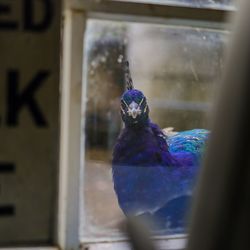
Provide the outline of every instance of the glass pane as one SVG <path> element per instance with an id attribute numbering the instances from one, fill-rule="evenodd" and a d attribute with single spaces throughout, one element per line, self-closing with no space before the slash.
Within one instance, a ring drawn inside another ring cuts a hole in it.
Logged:
<path id="1" fill-rule="evenodd" d="M 130 23 L 107 21 L 89 20 L 87 24 L 86 42 L 87 68 L 87 96 L 86 103 L 85 129 L 86 139 L 85 145 L 84 202 L 84 218 L 82 237 L 87 238 L 118 236 L 122 235 L 122 222 L 125 217 L 119 205 L 114 190 L 112 176 L 112 152 L 118 136 L 124 126 L 120 114 L 120 98 L 125 89 L 124 71 L 123 60 L 125 56 L 129 59 L 131 72 L 135 88 L 141 90 L 146 96 L 150 112 L 150 119 L 161 128 L 168 128 L 168 139 L 177 132 L 194 129 L 208 129 L 208 112 L 211 106 L 215 92 L 216 84 L 220 76 L 223 66 L 223 54 L 227 32 L 208 30 L 197 28 L 187 28 L 149 24 Z M 170 225 L 161 232 L 165 234 L 184 233 L 186 228 L 179 227 L 177 222 L 176 226 Z M 136 174 L 143 176 L 146 169 L 138 167 Z M 171 146 L 177 141 L 167 141 L 172 148 L 171 154 L 176 155 L 175 148 Z M 170 172 L 166 174 L 166 179 L 172 179 L 176 177 Z M 181 193 L 189 183 L 176 183 L 182 187 Z M 195 181 L 195 174 L 190 169 L 191 178 Z M 132 155 L 137 149 L 132 146 L 130 150 Z M 157 202 L 157 196 L 151 198 L 152 203 Z M 174 185 L 168 185 L 176 191 Z M 181 207 L 176 202 L 177 210 Z M 130 182 L 124 178 L 125 184 Z M 135 144 L 140 147 L 138 140 Z"/>

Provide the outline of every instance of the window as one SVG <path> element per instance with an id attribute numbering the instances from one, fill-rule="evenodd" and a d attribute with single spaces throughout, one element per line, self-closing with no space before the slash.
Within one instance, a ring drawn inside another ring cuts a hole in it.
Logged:
<path id="1" fill-rule="evenodd" d="M 81 157 L 83 164 L 83 185 L 81 191 L 83 195 L 82 206 L 80 207 L 81 217 L 80 238 L 83 243 L 99 242 L 103 243 L 118 244 L 124 237 L 121 227 L 124 216 L 118 205 L 113 188 L 111 168 L 111 153 L 116 139 L 123 125 L 120 118 L 119 99 L 124 90 L 123 71 L 121 63 L 125 56 L 129 59 L 131 71 L 135 87 L 143 91 L 149 102 L 151 119 L 162 128 L 173 127 L 175 131 L 180 131 L 195 128 L 208 128 L 209 120 L 208 114 L 216 91 L 216 84 L 223 68 L 223 55 L 228 33 L 225 29 L 224 16 L 232 10 L 231 1 L 172 1 L 110 1 L 104 2 L 82 1 L 72 6 L 72 13 L 77 9 L 75 15 L 83 15 L 78 20 L 86 21 L 84 37 L 84 65 L 82 105 L 83 109 L 82 118 L 84 125 L 84 145 Z M 164 244 L 166 238 L 179 242 L 183 237 L 178 230 L 169 230 L 167 234 L 156 238 L 161 238 Z M 176 244 L 172 249 L 179 249 L 184 246 Z M 75 54 L 79 53 L 74 46 Z M 147 3 L 150 2 L 152 9 Z"/>

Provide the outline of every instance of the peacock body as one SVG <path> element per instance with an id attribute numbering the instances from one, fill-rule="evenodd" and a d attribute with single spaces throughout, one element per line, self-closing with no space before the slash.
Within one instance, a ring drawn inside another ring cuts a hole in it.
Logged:
<path id="1" fill-rule="evenodd" d="M 118 200 L 119 205 L 126 216 L 144 216 L 154 220 L 160 229 L 183 228 L 185 224 L 185 217 L 193 190 L 201 158 L 209 132 L 203 129 L 195 129 L 172 134 L 168 135 L 149 119 L 149 109 L 146 98 L 142 92 L 133 88 L 132 80 L 130 76 L 127 62 L 126 75 L 128 90 L 121 96 L 121 115 L 125 126 L 117 140 L 113 152 L 112 167 L 114 187 Z"/>

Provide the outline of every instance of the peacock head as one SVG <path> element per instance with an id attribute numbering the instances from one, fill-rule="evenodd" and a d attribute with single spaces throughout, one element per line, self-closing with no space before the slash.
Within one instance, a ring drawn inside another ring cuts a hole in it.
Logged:
<path id="1" fill-rule="evenodd" d="M 148 119 L 149 109 L 146 98 L 142 92 L 136 89 L 134 89 L 132 80 L 129 69 L 129 65 L 127 61 L 126 61 L 124 65 L 125 65 L 125 77 L 127 89 L 123 94 L 121 98 L 121 113 L 122 119 L 126 126 L 140 126 L 144 125 L 148 123 Z"/>

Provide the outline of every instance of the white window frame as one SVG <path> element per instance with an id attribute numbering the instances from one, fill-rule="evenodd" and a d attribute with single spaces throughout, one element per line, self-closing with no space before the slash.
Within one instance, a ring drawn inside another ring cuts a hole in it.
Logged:
<path id="1" fill-rule="evenodd" d="M 137 3 L 134 1 L 112 0 L 65 0 L 63 15 L 63 42 L 62 65 L 61 104 L 60 168 L 59 177 L 59 186 L 57 238 L 56 242 L 60 248 L 70 250 L 82 248 L 79 236 L 80 216 L 80 203 L 83 201 L 82 194 L 84 168 L 83 161 L 84 145 L 82 117 L 84 116 L 85 103 L 81 104 L 86 94 L 85 90 L 86 86 L 83 76 L 84 69 L 83 65 L 84 55 L 84 38 L 86 23 L 88 18 L 95 18 L 99 19 L 156 23 L 187 26 L 190 27 L 202 27 L 216 29 L 225 29 L 226 25 L 225 17 L 234 10 L 226 9 L 199 8 L 184 6 L 177 6 L 155 3 Z M 164 238 L 170 249 L 180 249 L 184 236 L 172 236 Z M 100 242 L 84 242 L 90 249 L 109 249 L 112 239 Z"/>

